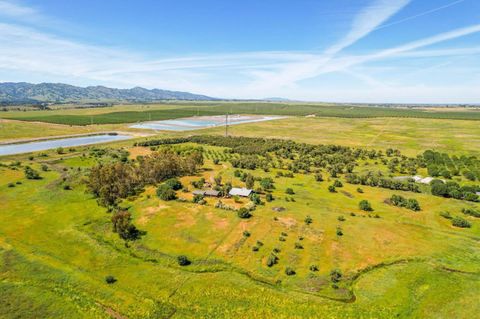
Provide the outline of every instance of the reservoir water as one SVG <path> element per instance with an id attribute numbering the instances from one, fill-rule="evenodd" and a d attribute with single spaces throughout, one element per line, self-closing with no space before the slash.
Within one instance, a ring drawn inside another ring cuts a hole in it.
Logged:
<path id="1" fill-rule="evenodd" d="M 24 143 L 14 144 L 0 145 L 0 156 L 17 154 L 26 153 L 58 148 L 59 147 L 70 147 L 103 143 L 115 141 L 119 141 L 129 139 L 133 137 L 126 135 L 117 135 L 103 134 L 101 135 L 97 135 L 77 137 L 58 139 L 47 140 L 41 141 Z"/>
<path id="2" fill-rule="evenodd" d="M 184 131 L 200 129 L 225 125 L 226 120 L 225 116 L 199 116 L 201 117 L 182 118 L 170 120 L 143 122 L 130 126 L 131 128 L 156 130 L 179 131 Z M 230 115 L 228 118 L 228 125 L 266 121 L 284 118 L 280 116 L 261 116 L 239 115 Z"/>

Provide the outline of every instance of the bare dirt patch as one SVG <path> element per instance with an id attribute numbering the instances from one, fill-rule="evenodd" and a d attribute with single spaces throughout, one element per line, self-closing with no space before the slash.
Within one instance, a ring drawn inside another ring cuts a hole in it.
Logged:
<path id="1" fill-rule="evenodd" d="M 143 225 L 147 224 L 149 220 L 155 216 L 160 210 L 167 208 L 168 207 L 164 205 L 160 205 L 155 207 L 150 207 L 146 208 L 144 213 L 143 213 L 141 217 L 139 217 L 138 221 L 137 221 L 139 225 Z"/>
<path id="2" fill-rule="evenodd" d="M 278 217 L 278 221 L 288 228 L 292 228 L 296 226 L 297 225 L 297 221 L 294 219 L 290 217 Z"/>

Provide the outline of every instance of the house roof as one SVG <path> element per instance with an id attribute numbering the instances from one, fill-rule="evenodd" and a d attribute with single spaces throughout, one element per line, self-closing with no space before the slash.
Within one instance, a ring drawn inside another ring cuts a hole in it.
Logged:
<path id="1" fill-rule="evenodd" d="M 206 196 L 219 196 L 220 192 L 215 190 L 207 190 L 204 192 Z"/>
<path id="2" fill-rule="evenodd" d="M 219 196 L 220 192 L 215 190 L 195 190 L 191 193 L 194 195 L 211 196 L 215 196 L 215 197 Z"/>
<path id="3" fill-rule="evenodd" d="M 229 195 L 234 196 L 240 196 L 247 197 L 253 192 L 251 189 L 243 188 L 232 188 L 229 193 Z"/>

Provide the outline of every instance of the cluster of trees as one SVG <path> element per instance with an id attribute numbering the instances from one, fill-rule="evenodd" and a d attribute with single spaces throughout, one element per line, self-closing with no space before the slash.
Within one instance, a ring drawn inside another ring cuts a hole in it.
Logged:
<path id="1" fill-rule="evenodd" d="M 478 218 L 480 218 L 480 211 L 468 208 L 463 208 L 462 211 L 463 214 Z"/>
<path id="2" fill-rule="evenodd" d="M 423 153 L 423 158 L 427 166 L 429 175 L 435 177 L 443 177 L 449 179 L 453 176 L 458 176 L 462 175 L 467 179 L 473 181 L 480 180 L 480 161 L 477 157 L 473 156 L 468 157 L 464 155 L 460 157 L 454 156 L 450 157 L 448 154 L 444 153 L 435 152 L 431 150 L 428 150 Z"/>
<path id="3" fill-rule="evenodd" d="M 390 201 L 394 206 L 402 207 L 415 211 L 420 211 L 421 209 L 419 202 L 415 199 L 410 198 L 408 199 L 404 198 L 403 196 L 395 194 L 391 196 Z"/>
<path id="4" fill-rule="evenodd" d="M 453 226 L 461 228 L 469 228 L 471 227 L 471 223 L 467 220 L 461 217 L 457 216 L 452 216 L 449 211 L 445 211 L 440 213 L 440 217 L 441 215 L 443 218 L 451 220 L 452 227 Z M 465 213 L 463 209 L 462 212 L 464 212 Z"/>
<path id="5" fill-rule="evenodd" d="M 445 183 L 440 180 L 434 180 L 430 183 L 431 187 L 431 191 L 432 195 L 443 197 L 463 200 L 477 202 L 479 201 L 479 196 L 475 193 L 480 191 L 480 186 L 460 186 L 458 183 L 450 181 Z"/>
<path id="6" fill-rule="evenodd" d="M 28 180 L 29 179 L 37 180 L 42 178 L 38 172 L 29 166 L 26 166 L 24 169 L 25 176 Z"/>
<path id="7" fill-rule="evenodd" d="M 227 152 L 241 154 L 240 158 L 231 158 L 230 161 L 234 167 L 250 169 L 262 168 L 267 171 L 269 167 L 273 167 L 290 170 L 295 173 L 300 171 L 307 172 L 324 168 L 335 178 L 338 174 L 352 172 L 358 159 L 374 159 L 386 156 L 382 151 L 368 150 L 357 148 L 353 148 L 336 145 L 312 145 L 290 141 L 277 139 L 250 138 L 244 137 L 200 136 L 191 136 L 193 137 L 152 140 L 136 144 L 141 146 L 166 145 L 176 144 L 189 142 L 224 147 L 228 148 Z M 276 162 L 272 157 L 272 153 L 276 156 Z M 392 154 L 398 154 L 392 150 Z"/>
<path id="8" fill-rule="evenodd" d="M 116 206 L 119 200 L 138 193 L 146 184 L 156 184 L 171 178 L 184 175 L 190 175 L 195 173 L 198 166 L 203 165 L 203 158 L 201 153 L 194 152 L 186 156 L 181 156 L 170 150 L 163 150 L 144 157 L 139 157 L 136 163 L 129 162 L 125 163 L 121 162 L 102 164 L 92 167 L 86 181 L 87 187 L 98 199 L 99 204 L 103 206 Z"/>
<path id="9" fill-rule="evenodd" d="M 241 156 L 238 158 L 234 158 L 230 159 L 230 162 L 234 168 L 240 168 L 245 169 L 254 170 L 258 168 L 266 168 L 267 171 L 268 169 L 268 162 L 265 161 L 267 160 L 262 159 L 255 155 L 243 155 L 245 156 Z"/>
<path id="10" fill-rule="evenodd" d="M 383 164 L 386 165 L 391 173 L 397 173 L 413 175 L 417 174 L 418 167 L 424 167 L 425 165 L 421 157 L 414 158 L 410 158 L 405 156 L 400 156 L 398 157 L 394 157 L 389 160 L 383 158 L 382 161 Z"/>
<path id="11" fill-rule="evenodd" d="M 376 187 L 384 188 L 388 189 L 395 190 L 409 191 L 419 193 L 420 191 L 419 185 L 413 182 L 409 181 L 402 181 L 384 177 L 381 172 L 376 173 L 372 172 L 368 172 L 368 173 L 361 175 L 353 173 L 346 174 L 345 179 L 347 183 L 358 185 L 362 185 Z"/>

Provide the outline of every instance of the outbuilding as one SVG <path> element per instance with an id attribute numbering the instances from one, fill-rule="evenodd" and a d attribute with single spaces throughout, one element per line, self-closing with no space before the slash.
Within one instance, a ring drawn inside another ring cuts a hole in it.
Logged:
<path id="1" fill-rule="evenodd" d="M 230 196 L 235 196 L 248 197 L 252 194 L 253 190 L 245 188 L 232 188 L 229 193 Z"/>
<path id="2" fill-rule="evenodd" d="M 220 193 L 219 191 L 213 190 L 195 190 L 191 193 L 194 195 L 198 195 L 212 197 L 219 197 Z"/>

